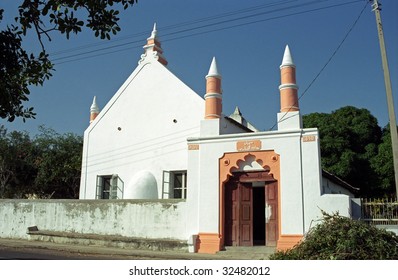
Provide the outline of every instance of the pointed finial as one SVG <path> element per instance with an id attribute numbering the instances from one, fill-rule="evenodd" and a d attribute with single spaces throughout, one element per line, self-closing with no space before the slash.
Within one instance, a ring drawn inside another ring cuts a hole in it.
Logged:
<path id="1" fill-rule="evenodd" d="M 151 35 L 150 39 L 151 38 L 156 38 L 157 37 L 157 33 L 156 24 L 155 22 L 153 28 Z"/>
<path id="2" fill-rule="evenodd" d="M 286 45 L 283 57 L 282 63 L 280 67 L 291 66 L 291 67 L 295 67 L 295 65 L 292 58 L 289 46 L 287 45 Z"/>
<path id="3" fill-rule="evenodd" d="M 213 57 L 209 71 L 207 77 L 206 75 L 206 79 L 208 77 L 214 77 L 221 78 L 221 76 L 218 70 L 216 59 L 217 58 Z"/>
<path id="4" fill-rule="evenodd" d="M 96 101 L 96 96 L 94 96 L 92 104 L 90 108 L 90 113 L 99 113 L 100 111 Z"/>
<path id="5" fill-rule="evenodd" d="M 242 113 L 241 113 L 239 108 L 238 107 L 237 105 L 233 113 L 233 115 L 237 115 L 242 116 Z"/>
<path id="6" fill-rule="evenodd" d="M 161 44 L 157 36 L 157 26 L 155 22 L 153 28 L 153 29 L 149 38 L 147 38 L 147 42 L 145 46 L 143 47 L 145 51 L 145 52 L 142 56 L 141 54 L 141 58 L 137 64 L 141 64 L 148 59 L 154 59 L 156 60 L 165 66 L 169 63 L 168 62 L 163 55 L 163 51 L 161 47 Z"/>

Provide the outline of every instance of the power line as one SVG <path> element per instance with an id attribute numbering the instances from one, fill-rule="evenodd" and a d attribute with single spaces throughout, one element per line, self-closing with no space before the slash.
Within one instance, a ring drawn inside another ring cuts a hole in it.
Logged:
<path id="1" fill-rule="evenodd" d="M 257 11 L 259 7 L 265 8 L 263 7 L 275 6 L 276 4 L 270 4 L 258 6 L 251 8 L 214 16 L 201 19 L 190 22 L 185 22 L 168 26 L 161 29 L 162 31 L 184 27 L 184 29 L 172 32 L 167 33 L 163 33 L 162 38 L 165 38 L 171 35 L 174 35 L 182 33 L 190 32 L 194 30 L 201 29 L 209 27 L 213 27 L 222 24 L 247 18 L 255 17 L 266 14 L 281 11 L 286 9 L 290 9 L 300 7 L 311 4 L 317 3 L 317 1 L 313 1 L 311 2 L 297 5 L 259 13 L 232 19 L 219 21 L 214 23 L 211 23 L 195 27 L 185 28 L 188 25 L 194 24 L 198 22 L 202 22 L 217 19 L 231 15 L 236 14 L 244 13 L 248 11 L 255 10 Z M 87 54 L 90 54 L 90 58 L 96 56 L 91 53 L 117 48 L 136 43 L 142 43 L 141 39 L 135 41 L 124 43 L 102 48 L 71 55 L 53 59 L 54 62 L 57 61 Z M 135 37 L 146 35 L 149 33 L 147 32 L 143 32 L 130 36 Z M 141 44 L 139 46 L 135 46 L 128 48 L 136 48 L 141 46 Z M 115 53 L 116 51 L 112 52 L 106 52 L 105 54 Z M 209 31 L 201 34 L 205 34 L 214 31 Z M 282 3 L 293 2 L 294 1 L 286 1 Z M 197 34 L 193 34 L 192 36 L 199 35 Z M 171 41 L 170 40 L 161 40 L 164 41 Z M 68 52 L 67 50 L 62 53 Z M 92 44 L 88 45 L 92 47 Z M 325 1 L 330 1 L 328 0 L 322 0 Z M 78 50 L 82 48 L 77 48 Z M 56 55 L 60 53 L 59 51 Z M 55 54 L 51 54 L 52 56 Z M 122 51 L 124 50 L 117 50 Z"/>
<path id="2" fill-rule="evenodd" d="M 176 24 L 161 27 L 162 31 L 168 30 L 172 30 L 178 28 L 196 24 L 199 23 L 213 20 L 228 17 L 234 15 L 251 12 L 252 11 L 257 11 L 260 9 L 262 9 L 275 6 L 284 5 L 284 4 L 297 1 L 298 0 L 286 0 L 286 1 L 275 3 L 270 3 L 243 9 L 216 15 L 197 19 L 190 21 L 181 22 Z M 112 42 L 106 41 L 98 42 L 80 46 L 73 48 L 52 53 L 51 55 L 54 56 L 61 54 L 73 52 L 77 50 L 83 49 L 90 48 L 94 46 L 103 45 L 115 42 L 116 41 L 121 41 L 132 38 L 145 36 L 151 32 L 151 29 L 146 31 L 137 33 L 118 38 L 112 40 Z M 328 0 L 321 0 L 324 1 L 330 1 Z"/>
<path id="3" fill-rule="evenodd" d="M 366 8 L 368 4 L 368 2 L 367 1 L 365 5 L 358 16 L 354 22 L 346 33 L 344 37 L 335 50 L 314 78 L 300 96 L 299 95 L 298 101 L 305 95 L 319 77 L 333 59 L 344 43 L 358 22 Z M 274 129 L 277 124 L 282 121 L 283 121 L 288 112 L 295 106 L 299 104 L 295 104 L 289 108 L 287 112 L 280 118 L 280 120 L 275 123 L 269 130 L 270 130 Z"/>
<path id="4" fill-rule="evenodd" d="M 136 40 L 136 41 L 115 45 L 94 50 L 58 58 L 53 59 L 54 62 L 61 61 L 56 64 L 62 64 L 85 59 L 90 58 L 96 57 L 101 55 L 105 55 L 137 48 L 141 47 L 142 40 Z M 313 12 L 321 10 L 328 9 L 351 4 L 358 2 L 362 2 L 364 0 L 353 0 L 353 1 L 337 4 L 292 13 L 273 17 L 269 18 L 256 20 L 218 28 L 189 34 L 167 39 L 162 39 L 163 42 L 186 38 L 205 34 L 248 25 L 287 17 L 307 13 Z M 181 30 L 164 34 L 162 37 L 166 38 L 173 35 L 190 32 L 196 30 L 214 26 L 228 23 L 239 20 L 255 17 L 266 14 L 289 10 L 290 9 L 302 7 L 319 3 L 319 1 L 310 1 L 312 2 L 302 3 L 298 5 L 276 9 L 277 10 L 268 11 L 233 19 L 220 21 L 212 24 L 208 24 L 196 27 Z M 98 54 L 92 54 L 94 53 L 130 45 L 135 43 L 140 43 L 140 45 L 132 46 L 131 47 Z M 77 58 L 77 56 L 83 56 L 88 54 L 88 56 Z M 62 61 L 69 58 L 75 58 L 70 60 Z M 323 0 L 328 1 L 330 0 Z"/>

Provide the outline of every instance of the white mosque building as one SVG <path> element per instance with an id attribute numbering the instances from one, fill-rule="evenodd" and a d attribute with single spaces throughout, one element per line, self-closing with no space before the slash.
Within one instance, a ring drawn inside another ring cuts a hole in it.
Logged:
<path id="1" fill-rule="evenodd" d="M 203 98 L 168 70 L 155 26 L 145 46 L 137 67 L 105 106 L 99 111 L 95 98 L 91 107 L 90 124 L 84 134 L 84 141 L 80 199 L 125 199 L 152 200 L 174 199 L 182 201 L 184 214 L 174 222 L 186 231 L 180 234 L 194 243 L 193 252 L 215 253 L 227 246 L 274 246 L 278 249 L 290 248 L 299 242 L 321 214 L 321 210 L 338 213 L 350 217 L 352 192 L 349 185 L 333 180 L 333 175 L 322 176 L 318 129 L 314 128 L 303 128 L 298 100 L 298 87 L 296 83 L 296 69 L 289 47 L 286 46 L 281 65 L 280 111 L 277 115 L 278 127 L 276 131 L 259 131 L 244 118 L 238 108 L 230 115 L 223 115 L 222 98 L 228 98 L 228 92 L 222 92 L 222 77 L 218 69 L 216 59 L 212 60 L 206 79 L 206 93 Z"/>

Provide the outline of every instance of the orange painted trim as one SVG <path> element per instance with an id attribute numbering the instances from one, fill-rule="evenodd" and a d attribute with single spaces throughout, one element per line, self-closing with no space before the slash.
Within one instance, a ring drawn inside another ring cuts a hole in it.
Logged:
<path id="1" fill-rule="evenodd" d="M 156 40 L 158 39 L 153 38 L 149 38 L 148 37 L 146 46 L 149 46 L 154 45 L 159 48 L 161 49 L 161 45 L 160 41 Z"/>
<path id="2" fill-rule="evenodd" d="M 316 136 L 314 135 L 306 135 L 302 136 L 302 141 L 305 142 L 312 142 L 316 141 Z"/>
<path id="3" fill-rule="evenodd" d="M 199 253 L 203 253 L 214 254 L 219 251 L 221 250 L 220 243 L 220 237 L 218 233 L 199 233 L 197 239 L 195 251 Z"/>
<path id="4" fill-rule="evenodd" d="M 225 213 L 224 209 L 225 191 L 224 185 L 233 175 L 231 170 L 238 168 L 238 161 L 245 161 L 245 158 L 250 155 L 255 157 L 257 162 L 265 169 L 270 169 L 269 174 L 272 175 L 275 180 L 277 180 L 278 188 L 278 242 L 281 237 L 281 220 L 282 216 L 281 209 L 281 199 L 280 170 L 280 166 L 279 155 L 272 150 L 266 151 L 243 152 L 229 153 L 225 153 L 219 160 L 219 220 L 220 248 L 221 250 L 224 246 L 224 235 Z"/>
<path id="5" fill-rule="evenodd" d="M 168 62 L 167 61 L 163 56 L 163 50 L 162 50 L 160 42 L 155 38 L 148 38 L 147 43 L 144 47 L 145 48 L 147 54 L 150 51 L 154 52 L 152 53 L 157 53 L 158 61 L 165 66 L 167 66 Z"/>
<path id="6" fill-rule="evenodd" d="M 218 98 L 205 98 L 205 119 L 207 119 L 220 118 L 222 110 L 222 100 Z"/>
<path id="7" fill-rule="evenodd" d="M 285 250 L 293 248 L 293 247 L 301 242 L 303 238 L 303 235 L 297 234 L 299 235 L 280 235 L 277 244 L 277 250 Z"/>
<path id="8" fill-rule="evenodd" d="M 188 146 L 188 150 L 199 150 L 199 144 L 189 144 Z"/>
<path id="9" fill-rule="evenodd" d="M 206 93 L 221 93 L 221 79 L 217 77 L 207 77 L 206 82 Z"/>
<path id="10" fill-rule="evenodd" d="M 219 118 L 221 117 L 222 109 L 222 96 L 221 83 L 221 79 L 217 77 L 207 77 L 206 80 L 206 84 L 205 107 L 205 119 L 214 119 Z"/>
<path id="11" fill-rule="evenodd" d="M 236 147 L 237 151 L 241 152 L 254 151 L 261 150 L 262 144 L 260 140 L 247 140 L 243 141 L 239 141 L 236 143 Z"/>
<path id="12" fill-rule="evenodd" d="M 283 112 L 295 111 L 299 111 L 299 106 L 296 81 L 296 71 L 295 67 L 291 66 L 285 66 L 287 67 L 282 67 L 280 72 L 281 76 L 280 97 L 280 111 Z"/>
<path id="13" fill-rule="evenodd" d="M 292 111 L 297 111 L 299 110 L 298 93 L 297 89 L 291 88 L 280 89 L 280 94 L 281 112 Z"/>
<path id="14" fill-rule="evenodd" d="M 91 123 L 95 120 L 99 113 L 90 113 L 90 123 Z"/>
<path id="15" fill-rule="evenodd" d="M 165 66 L 167 66 L 168 62 L 166 59 L 161 56 L 157 56 L 159 57 L 158 60 L 159 62 Z"/>
<path id="16" fill-rule="evenodd" d="M 290 66 L 291 67 L 283 67 L 281 70 L 281 84 L 288 84 L 290 83 L 295 84 L 296 82 L 296 72 L 295 68 Z"/>

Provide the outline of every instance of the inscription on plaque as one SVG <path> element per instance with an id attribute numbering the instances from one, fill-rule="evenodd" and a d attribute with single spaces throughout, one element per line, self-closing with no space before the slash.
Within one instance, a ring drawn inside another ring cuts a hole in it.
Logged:
<path id="1" fill-rule="evenodd" d="M 238 141 L 237 144 L 237 151 L 254 151 L 261 150 L 261 141 L 259 140 L 249 140 L 245 141 Z"/>

